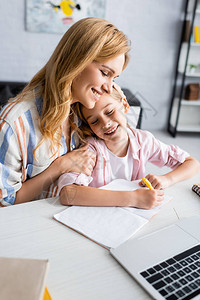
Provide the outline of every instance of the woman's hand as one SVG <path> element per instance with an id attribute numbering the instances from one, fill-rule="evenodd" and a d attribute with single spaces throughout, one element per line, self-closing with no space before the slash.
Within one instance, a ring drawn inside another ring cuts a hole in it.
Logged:
<path id="1" fill-rule="evenodd" d="M 146 177 L 149 181 L 154 189 L 164 189 L 170 186 L 170 182 L 166 175 L 158 175 L 148 174 Z M 145 187 L 146 187 L 146 184 L 141 180 L 139 183 L 140 186 Z"/>
<path id="2" fill-rule="evenodd" d="M 15 204 L 30 201 L 34 199 L 43 192 L 47 191 L 48 187 L 58 179 L 60 175 L 66 172 L 71 172 L 84 173 L 89 176 L 91 175 L 93 168 L 95 164 L 96 156 L 93 152 L 88 149 L 88 145 L 85 146 L 73 151 L 66 154 L 54 160 L 48 168 L 36 176 L 28 180 L 23 183 L 21 189 L 16 193 L 16 197 Z"/>
<path id="3" fill-rule="evenodd" d="M 139 208 L 144 209 L 151 209 L 161 204 L 164 199 L 164 191 L 160 190 L 150 190 L 147 188 L 142 188 L 132 192 L 133 194 L 133 205 L 130 204 L 130 206 Z"/>
<path id="4" fill-rule="evenodd" d="M 69 152 L 62 156 L 56 159 L 55 161 L 57 165 L 60 170 L 60 175 L 64 173 L 74 172 L 79 173 L 83 173 L 87 175 L 87 176 L 91 176 L 91 174 L 95 165 L 96 160 L 96 156 L 95 153 L 88 149 L 88 144 L 84 146 L 79 148 L 70 152 Z"/>

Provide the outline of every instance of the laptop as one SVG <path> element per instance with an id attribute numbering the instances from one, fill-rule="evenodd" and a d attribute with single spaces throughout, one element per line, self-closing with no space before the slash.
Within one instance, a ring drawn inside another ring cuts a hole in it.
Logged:
<path id="1" fill-rule="evenodd" d="M 171 300 L 182 299 L 180 300 L 196 299 L 200 299 L 200 216 L 194 216 L 182 219 L 171 225 L 147 235 L 138 238 L 130 239 L 116 248 L 112 248 L 110 251 L 111 255 L 131 274 L 153 298 L 157 300 L 162 299 Z"/>

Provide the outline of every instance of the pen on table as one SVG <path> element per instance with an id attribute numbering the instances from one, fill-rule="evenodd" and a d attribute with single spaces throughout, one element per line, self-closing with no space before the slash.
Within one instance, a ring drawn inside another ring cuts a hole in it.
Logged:
<path id="1" fill-rule="evenodd" d="M 173 208 L 173 209 L 178 219 L 180 219 L 178 214 L 174 207 Z"/>
<path id="2" fill-rule="evenodd" d="M 143 181 L 150 190 L 154 190 L 154 189 L 149 181 L 146 177 L 143 177 L 142 179 Z"/>

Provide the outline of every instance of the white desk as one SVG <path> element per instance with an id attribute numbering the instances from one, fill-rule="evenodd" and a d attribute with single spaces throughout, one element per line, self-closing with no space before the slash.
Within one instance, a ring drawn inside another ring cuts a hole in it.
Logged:
<path id="1" fill-rule="evenodd" d="M 50 267 L 47 279 L 47 285 L 53 300 L 64 300 L 71 299 L 76 300 L 85 299 L 90 300 L 97 299 L 104 300 L 111 299 L 118 300 L 138 299 L 136 300 L 152 299 L 114 259 L 105 249 L 52 219 L 53 214 L 61 211 L 66 208 L 61 206 L 58 199 L 47 199 L 0 209 L 0 256 L 14 257 L 41 258 L 49 259 L 50 263 Z M 165 191 L 175 198 L 170 203 L 144 227 L 140 231 L 137 235 L 143 235 L 172 223 L 177 220 L 176 211 L 180 218 L 200 214 L 200 198 L 191 189 L 192 184 L 200 182 L 200 174 L 192 179 L 178 184 Z"/>

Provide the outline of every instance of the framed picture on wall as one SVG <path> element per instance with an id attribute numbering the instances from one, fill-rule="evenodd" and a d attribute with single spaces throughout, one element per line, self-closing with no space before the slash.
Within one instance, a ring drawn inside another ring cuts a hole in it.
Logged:
<path id="1" fill-rule="evenodd" d="M 69 0 L 61 0 L 63 1 L 53 0 L 49 1 L 45 0 L 26 0 L 26 7 L 25 11 L 26 13 L 25 22 L 25 26 L 27 31 L 35 32 L 64 33 L 72 24 L 80 19 L 87 17 L 94 17 L 105 18 L 105 12 L 106 0 L 79 0 L 75 1 Z"/>

